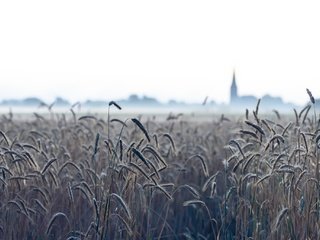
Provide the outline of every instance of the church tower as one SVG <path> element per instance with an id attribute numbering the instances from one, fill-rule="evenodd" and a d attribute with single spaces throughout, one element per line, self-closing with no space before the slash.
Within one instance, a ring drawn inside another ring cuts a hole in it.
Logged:
<path id="1" fill-rule="evenodd" d="M 230 103 L 235 103 L 238 97 L 237 88 L 236 82 L 235 71 L 233 73 L 232 86 L 231 84 L 230 95 Z"/>

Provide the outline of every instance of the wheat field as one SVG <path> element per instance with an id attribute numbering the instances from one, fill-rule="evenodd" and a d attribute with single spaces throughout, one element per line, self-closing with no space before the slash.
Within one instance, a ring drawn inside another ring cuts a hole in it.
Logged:
<path id="1" fill-rule="evenodd" d="M 72 114 L 35 114 L 25 119 L 16 119 L 14 114 L 4 114 L 0 121 L 0 239 L 194 239 L 320 239 L 320 205 L 319 149 L 320 145 L 319 120 L 313 102 L 302 109 L 293 110 L 292 115 L 283 116 L 276 111 L 267 115 L 259 114 L 259 101 L 255 110 L 248 110 L 241 116 L 218 116 L 206 121 L 189 120 L 182 115 L 169 115 L 165 121 L 136 115 L 122 120 L 116 113 L 122 110 L 116 102 L 110 102 L 105 116 L 77 115 L 72 109 Z"/>

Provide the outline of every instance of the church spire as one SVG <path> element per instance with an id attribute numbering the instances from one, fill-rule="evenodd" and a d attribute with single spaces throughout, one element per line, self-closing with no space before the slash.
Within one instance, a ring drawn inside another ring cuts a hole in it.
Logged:
<path id="1" fill-rule="evenodd" d="M 233 76 L 232 85 L 235 85 L 236 87 L 236 79 L 235 74 L 235 70 L 233 70 Z"/>
<path id="2" fill-rule="evenodd" d="M 234 103 L 238 97 L 237 89 L 236 78 L 235 71 L 234 69 L 233 74 L 232 83 L 230 91 L 230 103 Z"/>

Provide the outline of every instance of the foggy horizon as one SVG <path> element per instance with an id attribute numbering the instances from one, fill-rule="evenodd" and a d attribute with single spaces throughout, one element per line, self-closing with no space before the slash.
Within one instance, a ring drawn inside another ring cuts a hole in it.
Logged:
<path id="1" fill-rule="evenodd" d="M 215 98 L 215 96 L 205 95 L 200 96 L 200 93 L 194 98 L 181 98 L 166 96 L 160 95 L 156 92 L 154 95 L 143 92 L 133 92 L 126 94 L 122 94 L 118 95 L 110 94 L 110 98 L 108 95 L 109 93 L 105 96 L 102 94 L 96 96 L 90 92 L 87 92 L 87 95 L 81 96 L 77 98 L 72 94 L 65 93 L 65 88 L 61 89 L 62 86 L 54 86 L 55 88 L 51 88 L 49 92 L 43 91 L 39 91 L 38 82 L 31 86 L 36 90 L 33 95 L 29 94 L 25 90 L 22 95 L 9 94 L 8 97 L 1 97 L 0 102 L 8 100 L 22 100 L 30 98 L 37 98 L 41 100 L 46 103 L 50 103 L 54 102 L 57 98 L 61 98 L 70 102 L 71 104 L 76 102 L 95 101 L 112 101 L 125 100 L 129 98 L 130 96 L 135 95 L 141 98 L 146 97 L 155 98 L 160 104 L 165 104 L 171 101 L 181 102 L 188 104 L 201 104 L 206 98 L 208 102 L 213 102 L 217 104 L 230 104 L 230 98 L 231 76 L 229 85 L 225 91 L 227 95 L 223 97 L 223 100 Z M 242 88 L 237 77 L 238 90 L 239 96 L 252 96 L 258 99 L 260 99 L 266 96 L 269 96 L 273 98 L 280 98 L 285 103 L 289 103 L 294 104 L 298 106 L 302 106 L 308 102 L 308 97 L 306 93 L 306 88 L 300 90 L 304 96 L 304 99 L 300 99 L 300 101 L 291 101 L 280 95 L 276 95 L 271 93 L 266 92 L 262 94 L 258 95 L 253 92 L 251 93 L 246 90 L 244 94 Z M 58 88 L 62 90 L 60 94 L 54 94 L 55 92 L 59 92 Z M 87 90 L 88 88 L 83 87 L 79 91 Z M 74 92 L 80 89 L 78 88 L 74 88 Z M 316 99 L 320 98 L 316 95 L 314 95 Z M 93 88 L 93 93 L 97 92 Z M 66 84 L 67 86 L 71 86 L 71 84 Z M 102 89 L 97 88 L 98 91 Z M 5 96 L 6 92 L 2 95 Z M 312 89 L 311 92 L 315 92 Z M 237 72 L 234 70 L 235 74 Z"/>
<path id="2" fill-rule="evenodd" d="M 173 101 L 178 103 L 191 104 L 197 104 L 204 105 L 212 103 L 219 105 L 227 105 L 231 104 L 230 99 L 230 94 L 228 95 L 228 99 L 225 101 L 219 101 L 210 96 L 203 96 L 203 98 L 198 101 L 197 100 L 179 99 L 174 98 L 174 97 L 166 99 L 162 99 L 152 95 L 148 95 L 144 93 L 140 94 L 134 93 L 130 93 L 129 95 L 121 97 L 115 98 L 101 97 L 77 99 L 71 99 L 66 96 L 58 95 L 51 98 L 42 98 L 41 96 L 33 95 L 29 95 L 17 97 L 4 98 L 0 98 L 0 104 L 4 102 L 11 101 L 21 101 L 31 99 L 38 99 L 42 101 L 47 104 L 50 104 L 54 102 L 58 99 L 64 100 L 69 102 L 69 104 L 73 104 L 77 102 L 83 103 L 90 101 L 104 101 L 107 103 L 111 101 L 126 101 L 130 99 L 130 97 L 134 96 L 138 97 L 139 100 L 143 100 L 145 98 L 150 98 L 156 100 L 160 104 L 167 104 Z M 309 102 L 309 98 L 305 90 L 305 99 L 304 103 L 300 104 L 295 102 L 285 101 L 281 96 L 277 96 L 267 93 L 262 96 L 257 96 L 254 94 L 239 95 L 240 98 L 244 96 L 244 97 L 251 96 L 257 99 L 263 99 L 264 97 L 279 98 L 284 102 L 282 103 L 288 103 L 293 104 L 297 106 L 301 106 L 306 104 Z"/>

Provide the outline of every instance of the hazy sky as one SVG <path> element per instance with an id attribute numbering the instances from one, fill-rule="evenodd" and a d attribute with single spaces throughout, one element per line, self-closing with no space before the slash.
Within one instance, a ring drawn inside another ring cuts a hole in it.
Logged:
<path id="1" fill-rule="evenodd" d="M 267 93 L 300 104 L 309 100 L 304 88 L 309 88 L 315 97 L 320 97 L 320 1 L 270 0 L 266 1 L 252 0 L 221 1 L 153 0 L 108 1 L 58 0 L 53 1 L 39 0 L 0 1 L 0 98 L 21 98 L 31 96 L 37 96 L 51 102 L 58 95 L 73 101 L 90 99 L 104 99 L 109 100 L 123 98 L 132 93 L 154 96 L 163 101 L 170 99 L 201 102 L 207 96 L 219 102 L 228 102 L 233 69 L 236 69 L 237 79 L 240 94 L 254 94 L 259 97 Z"/>

